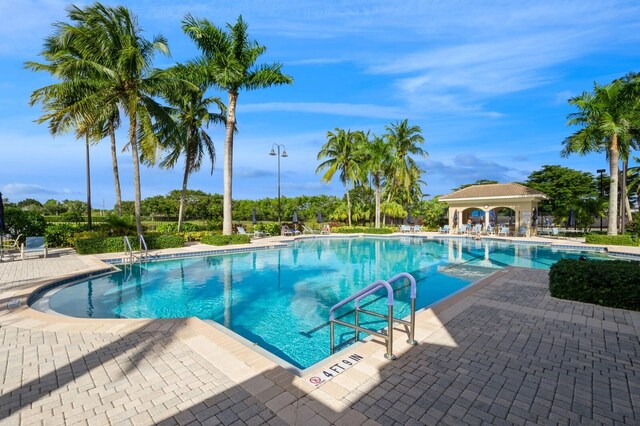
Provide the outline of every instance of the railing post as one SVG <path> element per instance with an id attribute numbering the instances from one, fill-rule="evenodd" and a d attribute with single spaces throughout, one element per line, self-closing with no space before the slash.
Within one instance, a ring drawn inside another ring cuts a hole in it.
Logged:
<path id="1" fill-rule="evenodd" d="M 357 306 L 355 309 L 355 326 L 358 327 L 359 327 L 359 309 Z M 355 330 L 355 341 L 358 342 L 359 340 L 359 331 L 357 327 Z"/>
<path id="2" fill-rule="evenodd" d="M 415 298 L 414 296 L 411 300 L 410 326 L 409 329 L 409 337 L 407 341 L 408 344 L 413 345 L 417 345 L 417 341 L 415 339 Z"/>
<path id="3" fill-rule="evenodd" d="M 393 316 L 393 305 L 388 305 L 388 322 L 387 345 L 387 353 L 384 355 L 386 359 L 393 360 L 397 359 L 393 354 L 393 321 L 394 323 Z"/>
<path id="4" fill-rule="evenodd" d="M 333 355 L 334 353 L 334 324 L 333 320 L 330 320 L 330 354 Z"/>

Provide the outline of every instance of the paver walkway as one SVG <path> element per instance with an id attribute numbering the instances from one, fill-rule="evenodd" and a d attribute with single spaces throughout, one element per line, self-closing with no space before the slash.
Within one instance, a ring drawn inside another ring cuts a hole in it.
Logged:
<path id="1" fill-rule="evenodd" d="M 467 291 L 467 296 L 418 314 L 417 348 L 397 343 L 397 361 L 383 360 L 384 347 L 371 341 L 356 348 L 364 359 L 317 389 L 247 347 L 198 319 L 174 320 L 84 320 L 51 316 L 23 307 L 8 310 L 7 302 L 31 291 L 34 280 L 104 267 L 95 258 L 74 256 L 0 263 L 0 424 L 344 424 L 640 424 L 640 313 L 552 299 L 548 294 L 546 271 L 511 269 L 498 272 Z"/>

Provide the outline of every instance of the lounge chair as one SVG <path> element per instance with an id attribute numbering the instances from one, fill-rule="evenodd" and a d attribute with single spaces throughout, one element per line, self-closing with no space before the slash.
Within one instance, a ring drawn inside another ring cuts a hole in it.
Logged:
<path id="1" fill-rule="evenodd" d="M 521 226 L 518 230 L 516 236 L 520 236 L 525 237 L 527 234 L 527 227 L 523 226 Z"/>
<path id="2" fill-rule="evenodd" d="M 44 237 L 41 236 L 37 237 L 26 237 L 25 243 L 21 245 L 20 251 L 21 253 L 21 259 L 24 260 L 25 254 L 29 253 L 38 252 L 36 253 L 42 252 L 43 258 L 47 258 L 47 248 L 45 242 Z"/>
<path id="3" fill-rule="evenodd" d="M 306 235 L 307 234 L 315 235 L 320 233 L 318 232 L 320 231 L 316 231 L 310 228 L 305 226 L 306 225 L 301 225 L 301 226 L 303 229 L 302 233 Z"/>
<path id="4" fill-rule="evenodd" d="M 485 234 L 490 235 L 492 235 L 495 231 L 494 226 L 493 226 L 490 224 L 489 224 L 486 229 Z"/>
<path id="5" fill-rule="evenodd" d="M 463 234 L 467 232 L 467 225 L 460 225 L 462 226 L 458 227 L 456 233 L 459 234 Z"/>
<path id="6" fill-rule="evenodd" d="M 509 236 L 510 234 L 510 232 L 509 227 L 505 226 L 504 226 L 500 228 L 497 235 L 500 236 L 500 235 Z"/>
<path id="7" fill-rule="evenodd" d="M 413 228 L 413 232 L 421 232 L 422 230 L 422 226 L 420 225 L 414 225 Z"/>
<path id="8" fill-rule="evenodd" d="M 251 237 L 252 237 L 256 234 L 253 233 L 247 233 L 243 226 L 237 226 L 237 234 L 242 235 L 248 235 Z"/>
<path id="9" fill-rule="evenodd" d="M 476 235 L 480 235 L 482 232 L 483 225 L 481 224 L 477 224 L 476 223 L 474 232 Z"/>
<path id="10" fill-rule="evenodd" d="M 400 225 L 399 230 L 399 231 L 403 233 L 407 233 L 411 232 L 411 226 L 409 225 Z"/>
<path id="11" fill-rule="evenodd" d="M 438 232 L 440 233 L 449 234 L 450 230 L 450 229 L 449 225 L 444 225 L 443 227 L 439 228 Z"/>
<path id="12" fill-rule="evenodd" d="M 284 225 L 281 228 L 281 235 L 285 236 L 289 236 L 300 235 L 301 233 L 300 231 L 296 230 L 291 230 L 288 226 Z"/>

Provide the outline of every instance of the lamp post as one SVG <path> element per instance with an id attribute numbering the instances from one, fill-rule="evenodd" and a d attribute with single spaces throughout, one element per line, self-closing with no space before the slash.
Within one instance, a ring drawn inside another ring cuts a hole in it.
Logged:
<path id="1" fill-rule="evenodd" d="M 598 173 L 600 174 L 600 196 L 602 199 L 603 195 L 603 173 L 607 170 L 603 169 L 598 169 L 597 172 Z M 600 216 L 600 231 L 602 231 L 603 227 L 603 219 L 601 214 Z"/>
<path id="2" fill-rule="evenodd" d="M 280 158 L 282 157 L 286 158 L 288 156 L 286 152 L 285 146 L 280 144 L 274 143 L 272 146 L 271 152 L 268 154 L 271 156 L 278 156 L 277 167 L 277 172 L 278 186 L 277 184 L 278 192 L 278 222 L 280 228 L 281 226 L 281 194 L 280 187 L 281 189 L 280 180 Z M 277 154 L 274 148 L 277 147 Z M 282 147 L 282 153 L 280 152 Z"/>

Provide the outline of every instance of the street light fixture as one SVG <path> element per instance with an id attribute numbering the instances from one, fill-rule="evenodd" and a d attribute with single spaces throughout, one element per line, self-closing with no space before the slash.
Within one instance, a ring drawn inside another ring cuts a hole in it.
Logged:
<path id="1" fill-rule="evenodd" d="M 597 172 L 598 173 L 600 174 L 600 196 L 602 199 L 603 195 L 603 172 L 604 174 L 606 170 L 604 169 L 598 169 Z M 600 219 L 600 231 L 602 231 L 603 227 L 603 219 L 601 214 Z"/>
<path id="2" fill-rule="evenodd" d="M 281 229 L 281 192 L 280 187 L 281 189 L 280 180 L 280 157 L 286 158 L 288 156 L 286 152 L 285 146 L 280 144 L 274 143 L 272 146 L 271 152 L 268 154 L 271 156 L 275 156 L 277 155 L 278 159 L 277 163 L 278 195 L 278 224 Z M 275 150 L 277 146 L 277 154 Z M 282 153 L 280 152 L 282 147 Z"/>

